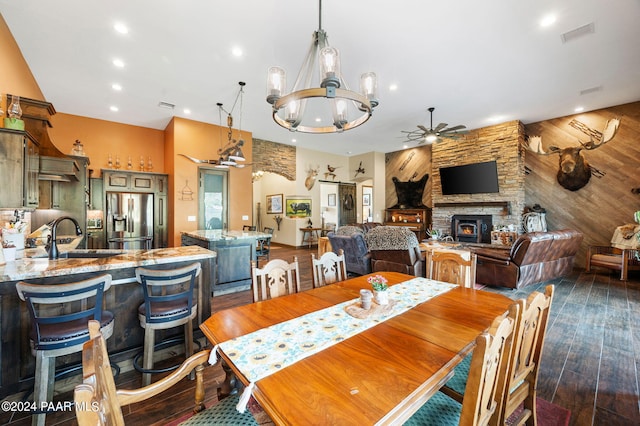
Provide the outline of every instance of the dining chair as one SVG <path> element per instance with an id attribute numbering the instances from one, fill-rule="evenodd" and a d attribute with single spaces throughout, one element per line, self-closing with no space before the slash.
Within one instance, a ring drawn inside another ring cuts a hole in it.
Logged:
<path id="1" fill-rule="evenodd" d="M 505 314 L 498 316 L 492 323 L 488 331 L 480 334 L 475 341 L 476 345 L 470 360 L 470 368 L 463 401 L 461 403 L 441 392 L 437 392 L 403 424 L 410 426 L 419 425 L 487 425 L 496 410 L 500 389 L 500 377 L 506 374 L 513 341 L 513 330 L 516 318 L 519 314 L 519 305 L 514 303 Z"/>
<path id="2" fill-rule="evenodd" d="M 104 337 L 97 321 L 90 321 L 88 326 L 91 339 L 83 345 L 82 367 L 83 371 L 83 383 L 76 385 L 74 390 L 75 414 L 79 426 L 121 426 L 125 425 L 122 407 L 150 399 L 169 389 L 187 376 L 195 369 L 195 400 L 194 415 L 180 425 L 199 424 L 221 424 L 250 425 L 258 425 L 249 411 L 241 414 L 235 409 L 239 399 L 239 394 L 225 398 L 206 410 L 204 404 L 205 391 L 203 373 L 210 354 L 210 350 L 203 350 L 186 359 L 177 370 L 148 386 L 136 389 L 117 389 L 109 364 L 109 358 Z M 221 423 L 215 423 L 213 419 L 219 419 Z"/>
<path id="3" fill-rule="evenodd" d="M 435 280 L 447 282 L 470 288 L 474 288 L 477 257 L 475 253 L 470 252 L 461 253 L 453 251 L 437 250 L 433 250 L 429 257 L 430 261 L 430 265 L 427 269 L 430 275 L 428 277 Z M 468 259 L 464 258 L 468 253 Z"/>
<path id="4" fill-rule="evenodd" d="M 531 293 L 527 299 L 520 299 L 516 302 L 519 306 L 519 312 L 514 329 L 514 343 L 507 373 L 501 378 L 500 388 L 504 390 L 498 395 L 498 406 L 494 416 L 493 424 L 506 424 L 507 419 L 523 404 L 523 409 L 519 414 L 517 419 L 510 419 L 509 424 L 527 424 L 534 425 L 538 424 L 536 411 L 537 381 L 540 360 L 545 338 L 548 319 L 554 292 L 554 285 L 546 285 L 544 293 L 536 292 Z M 446 394 L 459 401 L 463 399 L 470 363 L 470 357 L 466 357 L 460 365 L 456 367 L 454 377 L 449 380 L 443 389 Z"/>
<path id="5" fill-rule="evenodd" d="M 263 232 L 270 235 L 268 237 L 260 238 L 256 238 L 256 250 L 257 260 L 259 263 L 260 257 L 266 258 L 267 262 L 270 260 L 270 245 L 272 237 L 274 232 L 274 228 L 269 227 L 265 227 Z"/>
<path id="6" fill-rule="evenodd" d="M 256 231 L 256 226 L 247 225 L 243 225 L 243 231 Z"/>
<path id="7" fill-rule="evenodd" d="M 347 280 L 346 264 L 343 250 L 339 249 L 338 254 L 331 252 L 326 252 L 317 260 L 314 253 L 311 254 L 311 263 L 313 272 L 312 277 L 313 288 L 315 288 L 341 281 Z"/>
<path id="8" fill-rule="evenodd" d="M 282 259 L 275 259 L 270 261 L 262 268 L 258 268 L 256 262 L 252 260 L 252 278 L 253 300 L 255 302 L 275 298 L 284 295 L 300 292 L 300 277 L 297 256 L 294 256 L 292 264 Z"/>
<path id="9" fill-rule="evenodd" d="M 144 300 L 138 309 L 138 319 L 144 331 L 143 364 L 141 368 L 135 360 L 134 367 L 142 373 L 142 382 L 144 386 L 149 385 L 151 381 L 151 374 L 161 372 L 153 369 L 154 361 L 155 331 L 168 329 L 184 325 L 185 359 L 193 354 L 193 320 L 197 314 L 197 300 L 195 303 L 193 297 L 196 283 L 196 279 L 200 277 L 201 271 L 201 264 L 197 262 L 183 267 L 165 270 L 142 268 L 136 268 L 136 279 L 142 285 Z"/>
<path id="10" fill-rule="evenodd" d="M 83 344 L 89 340 L 90 334 L 87 326 L 88 320 L 95 320 L 106 339 L 112 335 L 114 326 L 114 316 L 112 312 L 103 309 L 103 294 L 111 287 L 112 277 L 108 273 L 85 280 L 61 284 L 47 285 L 18 282 L 16 288 L 20 299 L 26 301 L 32 324 L 32 330 L 30 334 L 30 344 L 36 359 L 34 379 L 34 403 L 41 408 L 45 402 L 51 402 L 54 390 L 56 357 L 70 354 L 82 351 Z M 33 414 L 32 425 L 45 425 L 46 412 L 41 414 Z M 107 363 L 107 368 L 111 371 Z"/>

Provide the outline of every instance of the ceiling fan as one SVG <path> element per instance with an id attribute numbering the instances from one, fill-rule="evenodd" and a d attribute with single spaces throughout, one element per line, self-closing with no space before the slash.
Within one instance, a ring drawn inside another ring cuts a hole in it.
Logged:
<path id="1" fill-rule="evenodd" d="M 422 125 L 417 125 L 418 130 L 408 131 L 401 131 L 406 134 L 406 140 L 411 142 L 418 141 L 419 144 L 424 143 L 432 143 L 444 138 L 455 139 L 460 135 L 468 133 L 468 131 L 460 131 L 467 127 L 463 125 L 458 125 L 447 128 L 448 124 L 444 123 L 440 123 L 434 129 L 433 124 L 433 116 L 434 106 L 427 109 L 430 113 L 430 127 L 428 128 Z"/>

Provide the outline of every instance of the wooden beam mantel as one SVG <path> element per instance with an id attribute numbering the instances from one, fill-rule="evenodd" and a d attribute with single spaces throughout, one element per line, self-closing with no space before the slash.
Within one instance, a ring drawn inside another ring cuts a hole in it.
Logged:
<path id="1" fill-rule="evenodd" d="M 510 214 L 510 203 L 507 201 L 479 201 L 477 202 L 446 202 L 434 203 L 434 207 L 499 207 L 503 209 L 503 214 L 507 215 Z"/>

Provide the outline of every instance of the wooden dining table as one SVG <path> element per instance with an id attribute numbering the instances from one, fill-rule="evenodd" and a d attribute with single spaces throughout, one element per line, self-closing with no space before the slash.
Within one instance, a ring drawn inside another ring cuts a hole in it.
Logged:
<path id="1" fill-rule="evenodd" d="M 495 317 L 505 312 L 513 301 L 499 294 L 456 286 L 452 289 L 353 336 L 296 362 L 277 372 L 257 381 L 254 386 L 252 395 L 277 425 L 366 425 L 401 424 L 428 400 L 452 376 L 455 366 L 472 350 L 476 336 L 487 329 Z M 290 295 L 216 312 L 199 327 L 214 345 L 359 297 L 360 289 L 371 289 L 366 275 L 330 285 Z M 376 272 L 388 280 L 389 287 L 416 277 L 394 272 Z M 249 382 L 223 351 L 219 351 L 223 359 L 245 385 Z"/>

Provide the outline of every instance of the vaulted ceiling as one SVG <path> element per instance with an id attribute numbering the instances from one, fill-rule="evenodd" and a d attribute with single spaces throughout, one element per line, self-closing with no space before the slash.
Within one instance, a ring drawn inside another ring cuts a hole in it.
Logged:
<path id="1" fill-rule="evenodd" d="M 403 149 L 404 132 L 429 123 L 428 107 L 435 107 L 434 125 L 443 122 L 473 129 L 515 119 L 528 123 L 572 114 L 578 106 L 586 111 L 640 100 L 640 1 L 550 0 L 431 1 L 325 0 L 322 5 L 322 28 L 327 32 L 330 44 L 340 50 L 343 73 L 348 84 L 357 90 L 359 74 L 372 70 L 378 75 L 380 104 L 366 125 L 340 134 L 316 135 L 290 132 L 273 123 L 270 105 L 266 103 L 266 71 L 275 64 L 286 68 L 290 87 L 296 77 L 318 24 L 318 2 L 293 0 L 204 1 L 147 0 L 127 1 L 63 0 L 44 2 L 40 0 L 0 1 L 0 9 L 42 91 L 59 112 L 163 130 L 173 115 L 219 125 L 218 101 L 228 110 L 232 109 L 240 81 L 246 82 L 243 104 L 234 108 L 235 126 L 252 132 L 254 137 L 344 155 L 374 151 L 389 152 Z M 129 28 L 128 34 L 117 33 L 113 27 L 119 21 Z M 546 27 L 539 24 L 551 13 L 557 20 Z M 125 63 L 124 68 L 115 68 L 111 62 L 117 57 Z M 160 101 L 175 105 L 173 109 L 158 107 Z M 120 83 L 122 90 L 114 91 L 111 84 Z M 234 56 L 234 48 L 243 52 Z"/>

